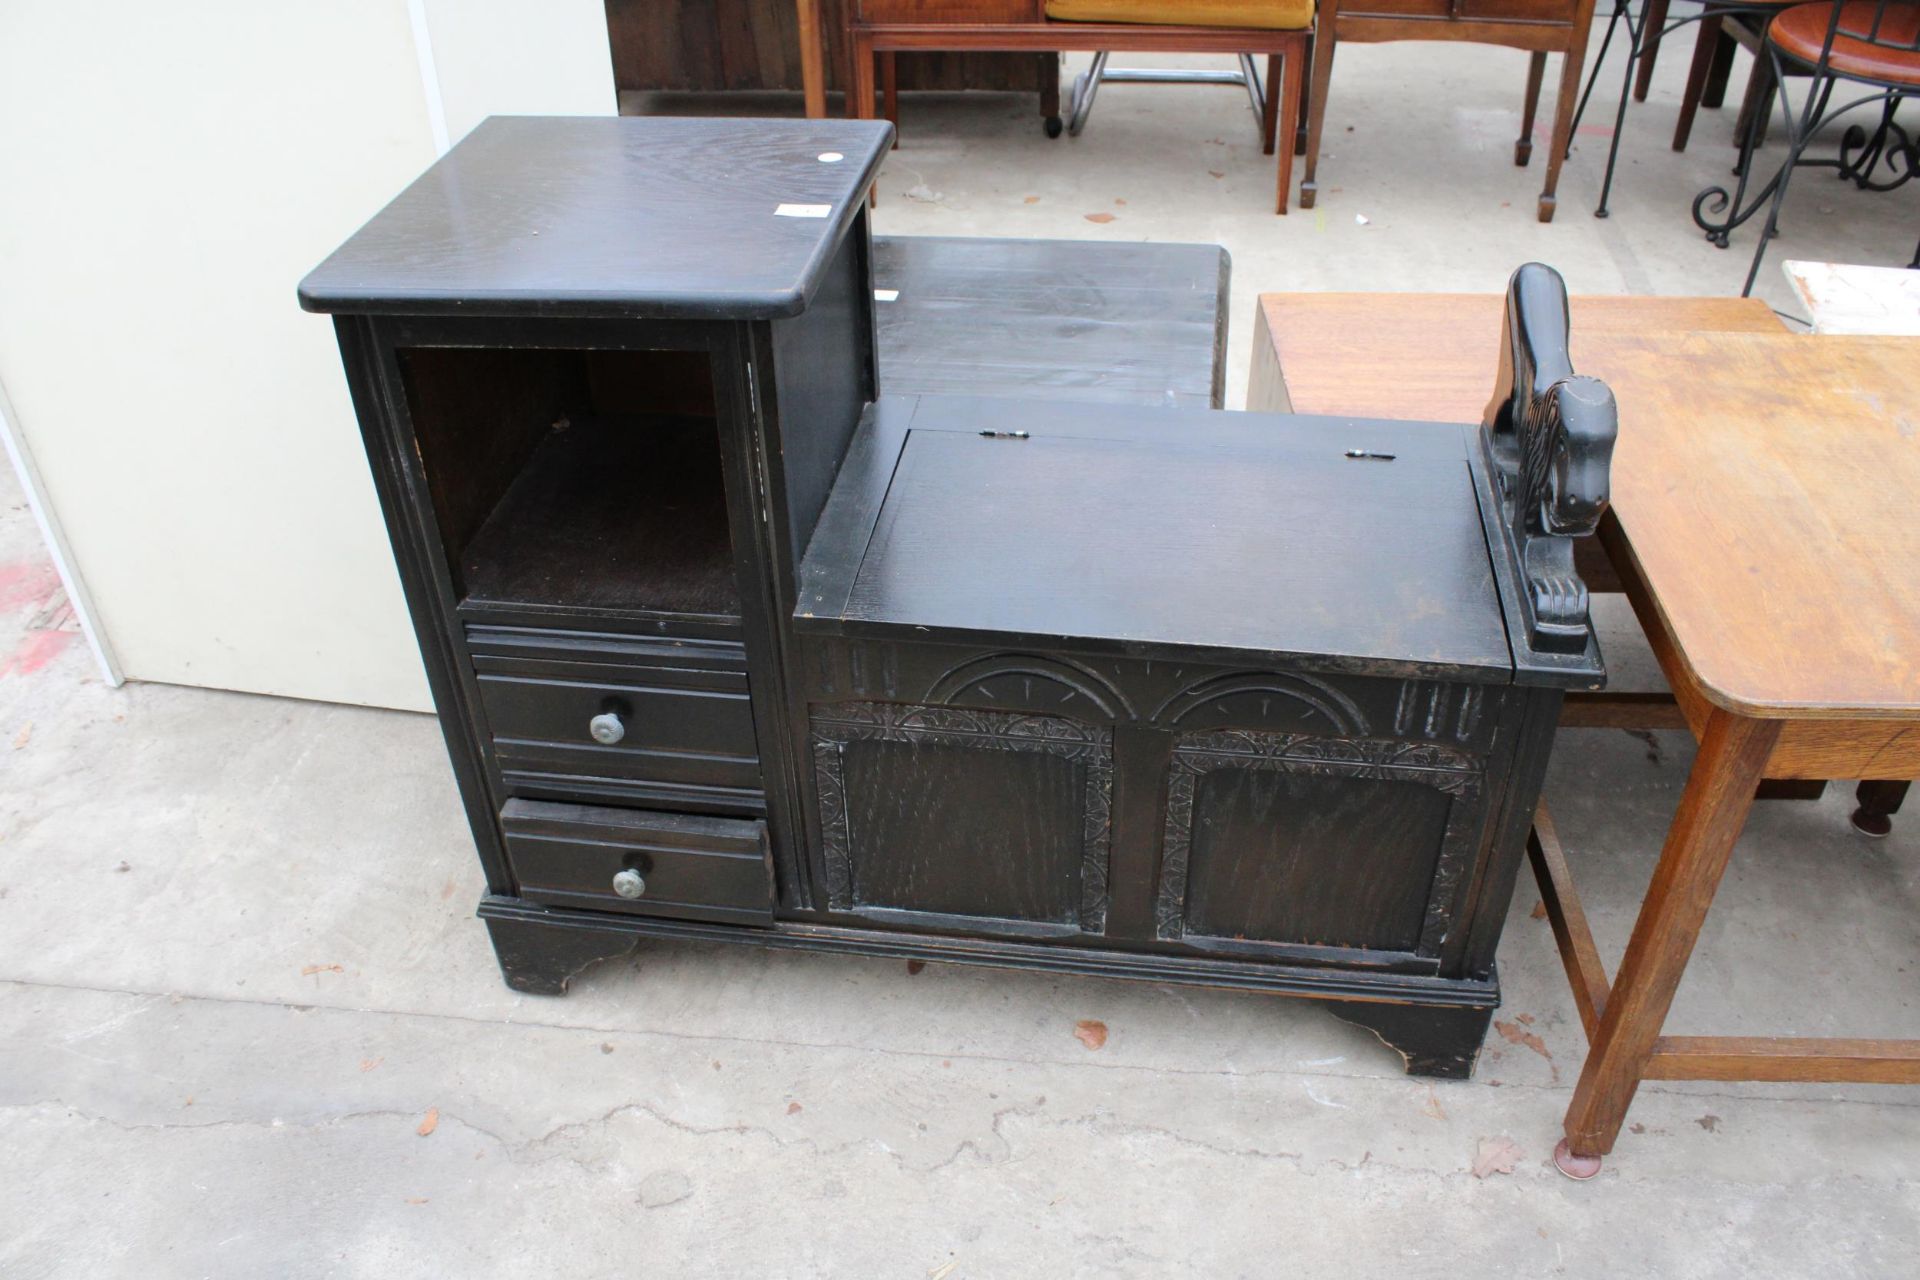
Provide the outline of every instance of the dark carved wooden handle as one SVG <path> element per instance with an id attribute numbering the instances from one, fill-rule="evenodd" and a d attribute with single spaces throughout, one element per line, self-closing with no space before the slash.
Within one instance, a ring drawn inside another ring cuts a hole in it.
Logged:
<path id="1" fill-rule="evenodd" d="M 1501 475 L 1504 522 L 1527 578 L 1525 597 L 1529 640 L 1537 651 L 1581 652 L 1589 636 L 1587 591 L 1574 569 L 1570 538 L 1592 533 L 1609 501 L 1610 462 L 1617 431 L 1617 409 L 1611 392 L 1601 380 L 1575 375 L 1569 352 L 1569 314 L 1565 284 L 1556 270 L 1533 262 L 1516 270 L 1508 287 L 1498 383 L 1484 422 Z"/>

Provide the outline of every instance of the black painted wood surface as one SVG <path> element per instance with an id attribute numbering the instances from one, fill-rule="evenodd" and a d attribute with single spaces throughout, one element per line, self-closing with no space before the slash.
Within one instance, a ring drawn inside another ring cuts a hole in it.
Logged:
<path id="1" fill-rule="evenodd" d="M 557 905 L 754 925 L 772 924 L 773 876 L 763 822 L 513 799 L 506 803 L 500 816 L 507 846 L 519 876 L 524 898 Z M 621 871 L 634 871 L 640 888 L 636 897 L 621 895 L 613 883 Z"/>
<path id="2" fill-rule="evenodd" d="M 881 401 L 856 440 L 805 564 L 797 626 L 819 634 L 912 630 L 1025 643 L 1063 643 L 1149 652 L 1259 655 L 1319 666 L 1506 682 L 1514 669 L 1472 480 L 1468 429 L 1413 424 L 940 397 Z M 1388 457 L 1349 458 L 1352 449 Z"/>
<path id="3" fill-rule="evenodd" d="M 762 318 L 796 315 L 810 302 L 891 141 L 892 126 L 880 121 L 767 119 L 748 121 L 658 117 L 492 117 L 482 123 L 307 277 L 298 291 L 303 307 L 320 312 L 607 317 Z M 826 206 L 823 216 L 781 216 L 781 206 Z"/>
<path id="4" fill-rule="evenodd" d="M 1136 405 L 1219 409 L 1223 407 L 1230 265 L 1226 250 L 1210 245 L 880 235 L 873 241 L 882 389 L 886 394 L 974 394 Z"/>
<path id="5" fill-rule="evenodd" d="M 1261 989 L 1333 1000 L 1408 1053 L 1410 1070 L 1462 1074 L 1498 995 L 1491 962 L 1564 685 L 1599 679 L 1597 649 L 1538 651 L 1521 603 L 1540 566 L 1504 534 L 1509 494 L 1596 492 L 1587 482 L 1544 488 L 1534 451 L 1493 448 L 1480 428 L 1294 419 L 1147 407 L 1150 397 L 1217 400 L 1225 256 L 1207 249 L 924 244 L 903 257 L 902 299 L 880 304 L 863 195 L 885 128 L 757 121 L 491 121 L 309 279 L 303 302 L 346 311 L 336 325 L 379 494 L 490 893 L 481 907 L 509 983 L 545 993 L 642 934 L 921 957 Z M 983 394 L 880 400 L 883 328 L 897 322 L 902 376 L 957 380 Z M 769 181 L 817 194 L 828 216 L 763 225 Z"/>

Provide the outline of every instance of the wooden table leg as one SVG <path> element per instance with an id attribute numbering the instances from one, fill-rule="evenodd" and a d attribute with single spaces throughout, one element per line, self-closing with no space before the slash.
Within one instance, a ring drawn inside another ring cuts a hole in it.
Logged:
<path id="1" fill-rule="evenodd" d="M 826 91 L 820 23 L 820 0 L 796 0 L 797 22 L 806 116 L 810 118 L 824 118 L 826 114 Z"/>
<path id="2" fill-rule="evenodd" d="M 1781 722 L 1749 719 L 1716 709 L 1710 715 L 1684 791 L 1565 1118 L 1565 1139 L 1555 1154 L 1555 1164 L 1571 1176 L 1584 1179 L 1598 1172 L 1601 1156 L 1611 1150 L 1655 1044 L 1781 728 Z"/>

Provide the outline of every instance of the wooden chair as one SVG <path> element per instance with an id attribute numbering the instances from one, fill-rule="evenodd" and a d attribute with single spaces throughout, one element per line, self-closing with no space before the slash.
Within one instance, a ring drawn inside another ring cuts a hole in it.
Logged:
<path id="1" fill-rule="evenodd" d="M 1575 104 L 1596 0 L 1340 0 L 1323 4 L 1316 22 L 1313 83 L 1309 112 L 1310 128 L 1300 206 L 1311 209 L 1317 194 L 1316 167 L 1333 61 L 1338 42 L 1378 42 L 1408 40 L 1485 43 L 1527 50 L 1530 54 L 1521 133 L 1515 144 L 1515 165 L 1528 165 L 1532 151 L 1532 135 L 1549 52 L 1563 54 L 1552 132 L 1553 141 L 1536 215 L 1541 222 L 1551 221 L 1555 211 L 1557 180 L 1571 140 Z"/>
<path id="2" fill-rule="evenodd" d="M 1799 0 L 1741 0 L 1729 3 L 1707 0 L 1698 16 L 1668 22 L 1669 0 L 1646 0 L 1632 100 L 1645 102 L 1663 38 L 1688 21 L 1698 23 L 1692 59 L 1672 142 L 1672 150 L 1685 151 L 1699 107 L 1716 108 L 1722 105 L 1736 48 L 1745 47 L 1756 56 L 1732 142 L 1738 148 L 1756 109 L 1768 114 L 1774 91 L 1761 49 L 1766 24 L 1774 12 Z"/>
<path id="3" fill-rule="evenodd" d="M 1276 213 L 1286 213 L 1297 141 L 1305 138 L 1309 167 L 1317 131 L 1299 122 L 1314 26 L 1314 0 L 846 0 L 846 32 L 851 61 L 850 114 L 867 119 L 875 113 L 877 57 L 887 116 L 898 126 L 892 59 L 898 51 L 1172 52 L 1267 55 L 1268 63 L 1262 115 L 1263 149 L 1272 154 L 1279 134 L 1296 140 L 1296 145 L 1278 149 Z M 1056 137 L 1062 132 L 1056 91 L 1048 116 L 1047 132 Z"/>

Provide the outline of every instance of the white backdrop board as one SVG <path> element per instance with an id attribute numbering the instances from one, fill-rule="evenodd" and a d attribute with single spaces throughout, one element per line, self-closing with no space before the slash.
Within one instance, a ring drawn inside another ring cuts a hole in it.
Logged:
<path id="1" fill-rule="evenodd" d="M 328 321 L 299 311 L 293 291 L 301 276 L 479 120 L 492 113 L 613 114 L 616 102 L 602 0 L 25 0 L 7 0 L 0 12 L 0 400 L 81 584 L 96 636 L 127 677 L 422 710 L 430 703 Z"/>

